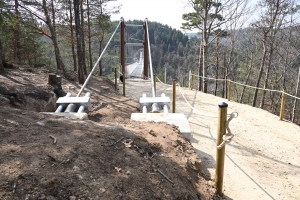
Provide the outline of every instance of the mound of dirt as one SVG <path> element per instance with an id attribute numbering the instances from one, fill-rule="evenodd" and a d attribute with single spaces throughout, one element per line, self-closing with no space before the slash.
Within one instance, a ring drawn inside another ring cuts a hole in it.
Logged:
<path id="1" fill-rule="evenodd" d="M 92 109 L 88 112 L 89 120 L 81 121 L 54 116 L 44 115 L 39 111 L 53 111 L 55 107 L 56 96 L 51 86 L 47 85 L 47 77 L 50 72 L 59 74 L 59 71 L 44 67 L 32 70 L 21 67 L 7 70 L 5 75 L 0 75 L 0 194 L 0 199 L 141 199 L 221 199 L 215 195 L 214 183 L 210 180 L 204 178 L 201 166 L 201 162 L 190 143 L 182 137 L 177 127 L 162 123 L 129 121 L 132 112 L 139 112 L 139 103 L 122 96 L 115 90 L 112 82 L 104 77 L 93 77 L 85 91 L 91 92 Z M 62 85 L 64 92 L 70 92 L 75 96 L 81 87 L 77 83 L 63 79 Z"/>

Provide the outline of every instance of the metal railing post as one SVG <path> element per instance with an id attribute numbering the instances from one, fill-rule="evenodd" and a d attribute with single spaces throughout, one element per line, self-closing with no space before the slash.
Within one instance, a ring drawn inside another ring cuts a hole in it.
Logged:
<path id="1" fill-rule="evenodd" d="M 225 152 L 225 145 L 223 148 L 219 149 L 217 147 L 216 158 L 216 171 L 215 184 L 217 191 L 217 192 L 220 196 L 222 195 L 223 187 L 224 168 Z M 219 146 L 223 141 L 223 136 L 224 134 L 225 136 L 226 132 L 227 110 L 228 104 L 227 104 L 223 102 L 219 104 L 218 117 L 218 125 L 217 142 L 217 146 Z"/>
<path id="2" fill-rule="evenodd" d="M 176 111 L 175 106 L 176 108 L 176 81 L 174 78 L 173 83 L 173 92 L 172 107 L 172 112 L 175 113 Z"/>
<path id="3" fill-rule="evenodd" d="M 281 101 L 280 116 L 280 120 L 282 121 L 284 117 L 284 113 L 285 105 L 286 93 L 285 95 L 286 90 L 283 90 L 282 95 Z"/>

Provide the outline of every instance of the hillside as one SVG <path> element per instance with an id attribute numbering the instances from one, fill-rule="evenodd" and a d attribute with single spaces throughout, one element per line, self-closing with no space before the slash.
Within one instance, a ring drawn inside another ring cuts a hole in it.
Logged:
<path id="1" fill-rule="evenodd" d="M 47 67 L 39 68 L 30 68 L 22 66 L 18 66 L 11 69 L 5 69 L 5 74 L 0 75 L 0 194 L 0 199 L 102 199 L 221 199 L 215 196 L 214 182 L 208 178 L 203 178 L 205 173 L 202 168 L 202 163 L 190 143 L 181 136 L 177 127 L 160 123 L 140 123 L 130 121 L 130 113 L 139 111 L 139 103 L 123 96 L 114 90 L 114 86 L 111 81 L 103 77 L 93 77 L 86 90 L 91 92 L 92 109 L 88 112 L 89 120 L 82 121 L 41 114 L 40 111 L 53 111 L 56 97 L 53 87 L 47 84 L 48 72 L 60 74 L 60 72 Z M 63 79 L 62 84 L 63 92 L 70 92 L 75 96 L 81 87 L 77 83 Z"/>

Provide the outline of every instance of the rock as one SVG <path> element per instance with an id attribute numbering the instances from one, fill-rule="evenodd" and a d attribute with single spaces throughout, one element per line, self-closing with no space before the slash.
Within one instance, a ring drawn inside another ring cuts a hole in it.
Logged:
<path id="1" fill-rule="evenodd" d="M 69 200 L 76 200 L 76 197 L 75 196 L 71 196 L 70 195 Z"/>
<path id="2" fill-rule="evenodd" d="M 125 171 L 127 172 L 124 174 L 129 175 L 132 173 L 130 171 Z"/>
<path id="3" fill-rule="evenodd" d="M 46 196 L 43 194 L 41 194 L 38 198 L 38 200 L 42 200 L 46 199 Z"/>
<path id="4" fill-rule="evenodd" d="M 9 105 L 10 104 L 10 100 L 2 96 L 0 96 L 0 105 Z"/>
<path id="5" fill-rule="evenodd" d="M 100 188 L 100 190 L 102 193 L 106 192 L 106 189 L 104 188 Z"/>
<path id="6" fill-rule="evenodd" d="M 45 126 L 46 125 L 42 122 L 38 121 L 37 124 L 41 126 Z"/>

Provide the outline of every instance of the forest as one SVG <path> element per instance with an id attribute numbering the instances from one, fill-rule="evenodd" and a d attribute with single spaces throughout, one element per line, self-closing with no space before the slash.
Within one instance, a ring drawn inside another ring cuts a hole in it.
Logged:
<path id="1" fill-rule="evenodd" d="M 300 50 L 299 36 L 300 31 L 299 22 L 299 2 L 292 0 L 260 0 L 254 5 L 245 0 L 186 0 L 187 4 L 193 8 L 193 12 L 184 14 L 182 18 L 186 21 L 182 25 L 182 30 L 188 30 L 197 33 L 199 37 L 190 37 L 182 32 L 157 22 L 149 22 L 149 37 L 151 45 L 151 55 L 154 72 L 160 80 L 170 83 L 175 78 L 181 85 L 188 86 L 189 71 L 193 72 L 197 78 L 193 86 L 197 90 L 223 97 L 227 96 L 229 79 L 231 83 L 231 100 L 261 108 L 278 115 L 283 91 L 289 94 L 286 99 L 285 112 L 285 119 L 300 124 L 299 96 L 300 66 L 299 54 Z M 66 78 L 73 78 L 68 75 L 68 71 L 76 71 L 78 75 L 77 80 L 81 85 L 106 45 L 118 22 L 111 20 L 111 16 L 120 11 L 121 7 L 109 7 L 110 0 L 89 0 L 83 1 L 61 0 L 18 0 L 10 1 L 0 0 L 0 72 L 4 73 L 5 69 L 16 65 L 26 65 L 33 68 L 41 66 L 54 67 L 63 71 Z M 113 69 L 120 67 L 120 35 L 118 31 L 107 50 L 96 71 L 97 75 L 111 77 Z M 130 43 L 143 41 L 143 28 L 127 26 L 126 31 L 126 42 Z M 126 47 L 126 62 L 131 64 L 138 55 L 141 47 Z M 143 21 L 135 20 L 127 22 L 125 17 L 125 23 L 142 25 Z"/>

